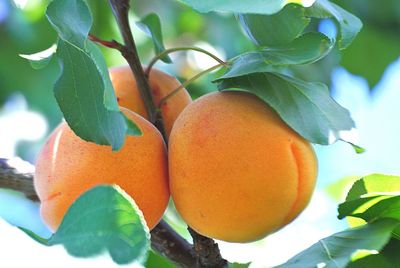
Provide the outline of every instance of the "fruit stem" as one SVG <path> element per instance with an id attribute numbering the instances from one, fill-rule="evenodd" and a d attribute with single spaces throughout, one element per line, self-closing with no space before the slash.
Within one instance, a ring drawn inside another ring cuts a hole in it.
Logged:
<path id="1" fill-rule="evenodd" d="M 204 75 L 209 73 L 221 67 L 226 66 L 226 64 L 225 63 L 222 63 L 215 65 L 197 74 L 191 78 L 187 80 L 178 87 L 172 91 L 167 95 L 161 99 L 158 105 L 159 110 L 163 104 L 169 99 L 179 92 L 182 89 L 186 87 L 191 83 Z"/>
<path id="2" fill-rule="evenodd" d="M 190 50 L 199 52 L 205 54 L 209 56 L 218 62 L 222 65 L 226 65 L 226 63 L 221 59 L 215 55 L 208 51 L 198 47 L 188 46 L 186 47 L 179 47 L 167 49 L 163 51 L 157 55 L 151 60 L 146 69 L 145 73 L 147 77 L 148 77 L 152 68 L 157 61 L 172 53 L 180 51 L 190 51 Z"/>

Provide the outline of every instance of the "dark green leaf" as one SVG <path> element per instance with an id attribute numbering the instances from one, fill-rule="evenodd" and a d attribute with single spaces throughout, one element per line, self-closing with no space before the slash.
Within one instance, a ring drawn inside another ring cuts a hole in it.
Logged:
<path id="1" fill-rule="evenodd" d="M 56 55 L 61 65 L 62 73 L 54 88 L 56 98 L 67 122 L 73 131 L 82 139 L 104 145 L 111 145 L 114 150 L 118 150 L 123 145 L 126 134 L 141 135 L 139 128 L 133 122 L 127 123 L 127 119 L 119 110 L 118 104 L 115 98 L 114 91 L 108 73 L 106 64 L 100 50 L 87 39 L 92 21 L 92 17 L 85 1 L 81 0 L 53 0 L 47 10 L 47 17 L 57 32 L 60 38 Z"/>
<path id="2" fill-rule="evenodd" d="M 28 55 L 24 54 L 20 54 L 19 56 L 28 60 L 33 68 L 38 70 L 43 68 L 47 66 L 50 62 L 56 50 L 56 45 L 54 45 L 49 48 L 43 51 L 36 53 Z"/>
<path id="3" fill-rule="evenodd" d="M 272 15 L 248 14 L 239 14 L 238 18 L 243 28 L 251 40 L 258 46 L 277 46 L 289 43 L 294 39 L 302 34 L 303 31 L 310 21 L 310 19 L 305 17 L 304 15 L 305 10 L 301 6 L 292 4 L 285 7 L 279 13 Z"/>
<path id="4" fill-rule="evenodd" d="M 118 149 L 123 145 L 127 128 L 123 114 L 121 112 L 111 111 L 104 106 L 104 86 L 102 78 L 95 64 L 88 54 L 84 53 L 80 50 L 66 42 L 60 40 L 58 44 L 57 54 L 59 58 L 62 69 L 62 73 L 54 88 L 55 96 L 67 122 L 73 131 L 81 138 L 88 141 L 93 141 L 99 144 L 106 145 L 111 144 L 114 149 Z M 97 49 L 94 45 L 92 48 Z"/>
<path id="5" fill-rule="evenodd" d="M 371 87 L 375 86 L 380 80 L 384 72 L 390 63 L 394 62 L 400 56 L 400 35 L 394 35 L 387 31 L 383 31 L 379 28 L 366 25 L 365 26 L 349 48 L 342 52 L 341 63 L 350 73 L 363 76 L 368 82 Z"/>
<path id="6" fill-rule="evenodd" d="M 334 268 L 345 267 L 350 261 L 352 255 L 358 250 L 380 250 L 387 244 L 391 237 L 391 233 L 396 227 L 400 225 L 400 221 L 391 220 L 382 220 L 355 228 L 340 232 L 321 240 L 304 251 L 295 256 L 283 265 L 277 266 L 277 268 L 317 267 Z"/>
<path id="7" fill-rule="evenodd" d="M 400 246 L 400 240 L 393 239 L 378 253 L 380 254 L 375 254 L 369 255 L 365 257 L 350 263 L 347 268 L 389 268 L 400 267 L 400 256 L 399 252 Z"/>
<path id="8" fill-rule="evenodd" d="M 217 0 L 180 0 L 200 12 L 208 12 L 212 11 L 221 12 L 249 13 L 258 14 L 273 14 L 279 11 L 287 4 L 291 3 L 295 3 L 307 5 L 307 6 L 311 5 L 315 1 L 309 0 L 249 0 Z"/>
<path id="9" fill-rule="evenodd" d="M 312 63 L 320 59 L 329 53 L 333 46 L 333 44 L 329 38 L 319 33 L 307 33 L 288 44 L 277 47 L 266 48 L 259 51 L 246 53 L 234 58 L 231 62 L 231 67 L 224 75 L 216 80 L 217 81 L 228 78 L 246 75 L 246 74 L 264 72 L 273 72 L 277 70 L 277 65 L 286 66 L 284 65 L 305 64 Z"/>
<path id="10" fill-rule="evenodd" d="M 157 14 L 153 13 L 151 13 L 146 16 L 136 23 L 137 26 L 150 37 L 152 38 L 156 54 L 159 54 L 165 50 L 165 47 L 163 43 L 163 39 L 160 20 Z M 162 58 L 162 60 L 167 63 L 171 63 L 172 62 L 169 56 L 166 56 Z"/>
<path id="11" fill-rule="evenodd" d="M 73 203 L 69 209 L 56 233 L 52 235 L 48 240 L 33 234 L 30 230 L 22 229 L 31 237 L 45 245 L 50 246 L 62 244 L 71 255 L 79 257 L 91 257 L 102 253 L 107 249 L 115 263 L 121 264 L 125 264 L 135 261 L 143 261 L 150 247 L 150 235 L 142 214 L 131 198 L 121 189 L 117 186 L 98 186 L 88 191 L 82 195 Z"/>
<path id="12" fill-rule="evenodd" d="M 342 132 L 353 128 L 354 124 L 348 111 L 335 102 L 330 96 L 327 87 L 320 83 L 309 83 L 277 73 L 255 73 L 237 77 L 224 79 L 219 86 L 220 90 L 235 88 L 243 89 L 251 92 L 259 97 L 272 107 L 288 125 L 305 138 L 314 143 L 323 144 L 329 144 L 341 138 Z"/>
<path id="13" fill-rule="evenodd" d="M 148 257 L 145 266 L 145 268 L 177 268 L 177 266 L 175 265 L 166 258 L 162 256 L 151 250 L 152 251 L 149 251 Z"/>
<path id="14" fill-rule="evenodd" d="M 62 39 L 82 49 L 85 45 L 85 42 L 92 24 L 92 17 L 89 9 L 86 3 L 82 0 L 53 0 L 48 6 L 46 13 L 46 15 L 49 21 L 53 26 L 59 35 L 61 39 Z"/>
<path id="15" fill-rule="evenodd" d="M 348 47 L 360 31 L 362 27 L 362 23 L 357 17 L 350 13 L 345 10 L 339 6 L 327 0 L 318 0 L 314 5 L 306 10 L 306 16 L 320 18 L 333 18 L 339 25 L 339 30 L 340 34 L 338 44 L 340 49 L 344 49 Z"/>

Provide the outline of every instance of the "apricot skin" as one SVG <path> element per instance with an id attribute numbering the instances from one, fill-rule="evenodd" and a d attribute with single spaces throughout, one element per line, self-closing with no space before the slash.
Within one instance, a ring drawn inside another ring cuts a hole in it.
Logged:
<path id="1" fill-rule="evenodd" d="M 119 105 L 135 112 L 147 119 L 149 118 L 137 87 L 135 79 L 129 66 L 121 66 L 112 68 L 109 70 L 110 76 L 116 95 Z M 191 102 L 191 98 L 187 91 L 183 88 L 161 105 L 161 112 L 167 136 L 169 136 L 173 125 L 176 119 L 183 109 Z M 149 77 L 149 81 L 155 105 L 158 106 L 163 98 L 181 85 L 177 79 L 159 70 L 152 68 Z"/>
<path id="2" fill-rule="evenodd" d="M 307 205 L 314 189 L 317 171 L 317 160 L 311 145 L 285 124 L 271 108 L 255 96 L 245 92 L 232 91 L 208 94 L 196 100 L 184 110 L 175 123 L 169 141 L 169 170 L 171 194 L 178 211 L 188 225 L 201 234 L 210 237 L 231 242 L 248 242 L 257 240 L 281 228 L 293 220 Z"/>
<path id="3" fill-rule="evenodd" d="M 142 211 L 148 226 L 151 230 L 158 223 L 166 208 L 169 198 L 167 159 L 166 149 L 161 135 L 155 127 L 142 117 L 130 111 L 124 110 L 126 115 L 138 125 L 142 132 L 142 136 L 127 136 L 125 143 L 121 150 L 117 152 L 112 152 L 110 147 L 98 145 L 84 141 L 75 135 L 65 122 L 60 124 L 51 135 L 38 156 L 34 181 L 35 188 L 41 201 L 41 214 L 44 220 L 53 231 L 57 229 L 61 222 L 64 215 L 69 207 L 82 193 L 99 184 L 117 184 L 131 196 Z"/>

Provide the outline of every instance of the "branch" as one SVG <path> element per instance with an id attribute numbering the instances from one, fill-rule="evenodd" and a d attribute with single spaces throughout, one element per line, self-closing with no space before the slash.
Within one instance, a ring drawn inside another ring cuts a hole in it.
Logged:
<path id="1" fill-rule="evenodd" d="M 161 116 L 156 107 L 153 99 L 150 86 L 141 64 L 131 30 L 129 23 L 129 17 L 128 19 L 130 5 L 129 4 L 129 0 L 109 0 L 114 15 L 116 19 L 125 44 L 120 51 L 128 63 L 134 75 L 141 97 L 144 102 L 149 119 L 159 130 L 166 141 L 166 137 L 164 125 Z"/>
<path id="2" fill-rule="evenodd" d="M 185 268 L 189 268 L 198 267 L 198 261 L 191 245 L 172 229 L 167 223 L 162 220 L 151 232 L 151 240 L 152 248 L 167 258 Z M 39 198 L 34 188 L 33 179 L 33 173 L 21 173 L 16 168 L 9 165 L 7 159 L 0 158 L 0 188 L 14 190 L 25 194 L 25 196 L 33 201 L 38 202 Z"/>
<path id="3" fill-rule="evenodd" d="M 114 15 L 117 21 L 119 29 L 124 41 L 124 45 L 121 53 L 127 61 L 131 68 L 135 78 L 141 96 L 144 102 L 151 122 L 159 129 L 163 136 L 167 144 L 167 137 L 165 133 L 164 125 L 161 116 L 154 103 L 150 87 L 146 76 L 141 64 L 130 26 L 128 17 L 130 7 L 129 0 L 109 0 Z M 194 242 L 194 254 L 197 265 L 188 267 L 222 267 L 226 266 L 226 261 L 220 261 L 222 258 L 217 244 L 211 239 L 203 236 L 191 230 L 192 237 Z M 159 231 L 154 233 L 155 235 L 164 234 L 161 238 L 162 244 L 154 248 L 170 259 L 174 261 L 178 255 L 170 253 L 177 248 L 183 251 L 180 253 L 186 255 L 192 251 L 187 251 L 191 246 L 177 234 L 163 221 L 161 225 L 154 228 Z M 184 266 L 180 259 L 176 262 Z M 158 237 L 151 239 L 157 241 Z M 207 249 L 208 250 L 195 250 L 198 249 Z M 210 258 L 211 255 L 215 257 Z"/>
<path id="4" fill-rule="evenodd" d="M 0 158 L 0 188 L 6 189 L 10 189 L 16 191 L 22 192 L 29 199 L 33 201 L 39 201 L 39 199 L 34 188 L 33 181 L 33 175 L 29 173 L 22 173 L 13 167 L 9 165 L 7 159 Z"/>

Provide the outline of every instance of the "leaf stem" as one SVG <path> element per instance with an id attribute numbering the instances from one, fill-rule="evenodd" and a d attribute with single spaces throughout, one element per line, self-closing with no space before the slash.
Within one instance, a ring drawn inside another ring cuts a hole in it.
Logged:
<path id="1" fill-rule="evenodd" d="M 191 78 L 187 80 L 178 87 L 172 91 L 170 93 L 160 100 L 160 101 L 158 105 L 159 110 L 163 104 L 169 99 L 179 92 L 182 89 L 186 87 L 191 83 L 204 75 L 209 73 L 221 67 L 226 66 L 226 64 L 225 63 L 221 63 L 216 65 L 215 65 L 197 74 Z"/>
<path id="2" fill-rule="evenodd" d="M 226 65 L 226 63 L 221 59 L 215 55 L 208 51 L 198 47 L 188 46 L 186 47 L 179 47 L 167 49 L 162 52 L 154 57 L 150 62 L 147 67 L 145 73 L 147 77 L 148 77 L 152 68 L 157 61 L 172 53 L 180 51 L 190 51 L 190 50 L 199 52 L 205 54 L 209 56 L 218 62 L 222 65 Z"/>

